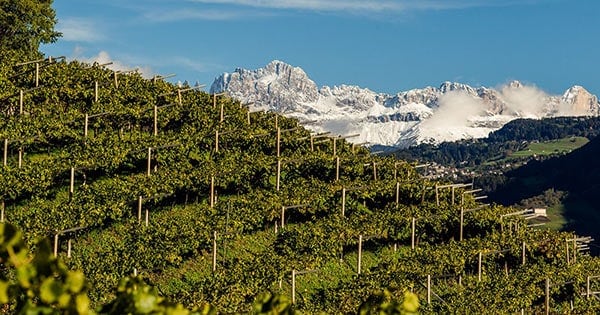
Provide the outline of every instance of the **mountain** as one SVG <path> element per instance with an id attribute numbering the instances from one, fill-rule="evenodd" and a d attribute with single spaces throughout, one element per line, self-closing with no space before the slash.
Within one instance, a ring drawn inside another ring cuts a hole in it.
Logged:
<path id="1" fill-rule="evenodd" d="M 573 86 L 561 96 L 548 95 L 535 87 L 513 81 L 499 88 L 476 87 L 454 82 L 444 82 L 438 87 L 428 87 L 399 92 L 394 95 L 379 93 L 357 86 L 347 85 L 318 87 L 301 68 L 292 66 L 276 59 L 264 67 L 256 70 L 237 69 L 232 73 L 224 73 L 215 79 L 210 89 L 211 93 L 227 92 L 231 96 L 245 103 L 252 103 L 252 110 L 265 110 L 277 112 L 300 120 L 310 129 L 317 132 L 327 131 L 339 135 L 360 134 L 348 140 L 358 143 L 368 142 L 373 145 L 400 147 L 405 147 L 421 143 L 435 143 L 465 139 L 486 137 L 490 132 L 498 129 L 511 120 L 519 118 L 537 118 L 561 116 L 596 116 L 599 112 L 598 98 L 579 86 Z"/>

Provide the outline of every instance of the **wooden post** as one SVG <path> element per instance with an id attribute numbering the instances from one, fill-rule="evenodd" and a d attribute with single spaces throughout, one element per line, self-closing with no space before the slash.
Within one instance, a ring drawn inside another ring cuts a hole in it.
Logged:
<path id="1" fill-rule="evenodd" d="M 346 190 L 344 187 L 342 190 L 342 217 L 345 217 L 345 208 L 346 194 Z"/>
<path id="2" fill-rule="evenodd" d="M 427 302 L 429 306 L 431 303 L 431 275 L 428 274 L 427 277 Z"/>
<path id="3" fill-rule="evenodd" d="M 276 141 L 277 150 L 276 148 L 277 155 L 278 159 L 280 156 L 280 148 L 281 134 L 281 130 L 278 126 L 277 128 Z"/>
<path id="4" fill-rule="evenodd" d="M 8 138 L 4 139 L 4 143 L 3 160 L 3 165 L 6 166 L 7 166 L 8 147 Z"/>
<path id="5" fill-rule="evenodd" d="M 151 162 L 152 148 L 150 147 L 148 148 L 147 161 L 147 176 L 150 176 L 151 174 Z"/>
<path id="6" fill-rule="evenodd" d="M 216 130 L 215 131 L 215 152 L 218 152 L 219 150 L 219 133 L 218 129 Z"/>
<path id="7" fill-rule="evenodd" d="M 482 252 L 479 252 L 478 255 L 478 281 L 481 281 L 482 277 Z"/>
<path id="8" fill-rule="evenodd" d="M 22 166 L 23 152 L 23 148 L 21 147 L 19 147 L 18 154 L 18 168 L 21 168 Z"/>
<path id="9" fill-rule="evenodd" d="M 279 191 L 280 189 L 280 183 L 281 165 L 281 160 L 278 159 L 277 164 L 277 171 L 276 186 L 276 190 Z"/>
<path id="10" fill-rule="evenodd" d="M 113 71 L 114 82 L 115 88 L 119 89 L 118 88 L 118 73 L 115 71 Z"/>
<path id="11" fill-rule="evenodd" d="M 157 136 L 158 134 L 158 128 L 157 124 L 158 116 L 158 106 L 156 105 L 154 105 L 153 119 L 154 123 L 154 136 Z"/>
<path id="12" fill-rule="evenodd" d="M 181 89 L 178 89 L 178 101 L 179 105 L 182 105 L 182 96 Z"/>
<path id="13" fill-rule="evenodd" d="M 395 201 L 396 205 L 396 209 L 398 209 L 399 205 L 399 197 L 400 187 L 400 183 L 398 182 L 396 182 L 396 197 Z"/>
<path id="14" fill-rule="evenodd" d="M 149 210 L 147 209 L 145 209 L 145 226 L 148 227 L 149 223 Z"/>
<path id="15" fill-rule="evenodd" d="M 358 252 L 357 268 L 357 272 L 360 276 L 361 272 L 361 268 L 362 252 L 362 242 L 363 238 L 362 235 L 359 235 Z"/>
<path id="16" fill-rule="evenodd" d="M 224 105 L 225 104 L 221 103 L 220 110 L 220 122 L 223 122 L 224 120 Z"/>
<path id="17" fill-rule="evenodd" d="M 87 138 L 88 134 L 88 127 L 89 117 L 87 113 L 85 114 L 84 123 L 84 138 Z"/>
<path id="18" fill-rule="evenodd" d="M 436 205 L 439 206 L 439 189 L 437 185 L 435 186 L 436 200 Z"/>
<path id="19" fill-rule="evenodd" d="M 312 134 L 310 137 L 310 142 L 311 152 L 314 152 L 314 137 Z"/>
<path id="20" fill-rule="evenodd" d="M 71 258 L 71 252 L 72 244 L 72 240 L 70 239 L 69 238 L 68 243 L 67 258 Z"/>
<path id="21" fill-rule="evenodd" d="M 5 222 L 5 202 L 3 199 L 0 205 L 0 222 Z"/>
<path id="22" fill-rule="evenodd" d="M 57 232 L 54 236 L 54 256 L 57 257 L 58 249 L 58 245 L 59 235 Z"/>
<path id="23" fill-rule="evenodd" d="M 19 97 L 19 114 L 22 115 L 23 113 L 24 94 L 24 91 L 22 90 L 20 90 Z"/>
<path id="24" fill-rule="evenodd" d="M 296 271 L 294 270 L 292 270 L 292 304 L 295 304 L 295 283 Z"/>
<path id="25" fill-rule="evenodd" d="M 34 64 L 36 65 L 35 74 L 35 87 L 38 87 L 39 85 L 39 69 L 40 71 L 39 63 L 37 62 Z"/>
<path id="26" fill-rule="evenodd" d="M 213 108 L 216 108 L 216 96 L 217 98 L 216 94 L 213 94 Z"/>
<path id="27" fill-rule="evenodd" d="M 591 294 L 590 283 L 590 276 L 587 276 L 586 281 L 586 299 L 589 299 Z"/>
<path id="28" fill-rule="evenodd" d="M 525 265 L 526 263 L 526 244 L 524 240 L 522 243 L 522 265 Z"/>
<path id="29" fill-rule="evenodd" d="M 278 123 L 278 114 L 276 114 L 275 117 L 275 127 L 276 129 L 279 128 Z"/>
<path id="30" fill-rule="evenodd" d="M 213 272 L 216 271 L 217 252 L 217 233 L 215 230 L 213 233 L 213 251 L 212 268 Z"/>
<path id="31" fill-rule="evenodd" d="M 569 245 L 569 244 L 567 239 L 565 239 L 566 249 L 566 253 L 567 265 L 571 264 L 570 263 Z"/>
<path id="32" fill-rule="evenodd" d="M 138 201 L 138 223 L 141 223 L 142 211 L 142 203 L 143 201 L 142 196 L 139 196 Z"/>
<path id="33" fill-rule="evenodd" d="M 338 155 L 336 158 L 336 181 L 339 181 L 340 171 L 340 159 Z"/>
<path id="34" fill-rule="evenodd" d="M 247 121 L 248 125 L 251 125 L 250 112 L 249 110 L 247 113 Z"/>
<path id="35" fill-rule="evenodd" d="M 414 217 L 412 218 L 411 229 L 411 249 L 415 249 L 415 238 L 416 222 L 416 218 Z"/>
<path id="36" fill-rule="evenodd" d="M 211 176 L 210 189 L 210 207 L 213 208 L 214 206 L 214 200 L 215 188 L 214 190 L 215 182 L 215 177 L 213 176 Z"/>
<path id="37" fill-rule="evenodd" d="M 335 137 L 332 138 L 333 142 L 333 155 L 336 156 L 337 156 L 337 141 Z"/>
<path id="38" fill-rule="evenodd" d="M 549 308 L 550 300 L 550 282 L 549 278 L 546 278 L 545 281 L 545 314 L 548 315 L 550 312 L 550 306 Z"/>
<path id="39" fill-rule="evenodd" d="M 285 225 L 285 206 L 282 206 L 281 211 L 281 228 L 283 229 Z"/>
<path id="40" fill-rule="evenodd" d="M 573 255 L 573 263 L 576 263 L 577 251 L 576 239 L 574 237 L 573 240 L 573 251 L 572 249 Z"/>
<path id="41" fill-rule="evenodd" d="M 69 196 L 69 200 L 72 200 L 74 192 L 74 182 L 75 168 L 73 167 L 71 167 L 70 174 L 70 179 Z"/>
<path id="42" fill-rule="evenodd" d="M 94 90 L 95 95 L 94 100 L 94 102 L 98 103 L 98 96 L 99 92 L 98 83 L 99 82 L 95 81 Z"/>
<path id="43" fill-rule="evenodd" d="M 464 218 L 464 208 L 461 207 L 460 214 L 460 226 L 459 241 L 461 241 L 463 240 L 463 236 Z"/>
<path id="44" fill-rule="evenodd" d="M 397 180 L 397 163 L 395 163 L 394 166 L 394 180 Z"/>
<path id="45" fill-rule="evenodd" d="M 373 161 L 373 180 L 376 181 L 377 181 L 377 172 L 376 163 L 377 162 Z"/>

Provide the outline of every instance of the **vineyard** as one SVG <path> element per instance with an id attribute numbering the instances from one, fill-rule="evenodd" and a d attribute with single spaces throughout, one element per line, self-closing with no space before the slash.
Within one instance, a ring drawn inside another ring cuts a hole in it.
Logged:
<path id="1" fill-rule="evenodd" d="M 590 238 L 536 228 L 535 214 L 483 203 L 472 184 L 437 183 L 420 176 L 420 167 L 389 157 L 381 157 L 345 140 L 349 135 L 315 134 L 301 127 L 302 122 L 267 112 L 256 112 L 224 95 L 208 95 L 198 86 L 176 86 L 158 76 L 147 80 L 136 72 L 111 71 L 103 65 L 72 62 L 50 57 L 12 66 L 0 98 L 0 140 L 3 144 L 3 165 L 0 169 L 1 220 L 22 229 L 26 245 L 36 248 L 40 239 L 50 239 L 51 255 L 59 257 L 68 270 L 81 270 L 86 278 L 90 303 L 95 309 L 114 300 L 121 278 L 142 279 L 167 299 L 191 309 L 210 304 L 223 313 L 251 313 L 255 299 L 265 292 L 289 298 L 295 310 L 308 313 L 352 313 L 368 302 L 385 298 L 403 302 L 408 291 L 418 295 L 420 313 L 595 313 L 600 311 L 600 260 L 585 253 Z"/>

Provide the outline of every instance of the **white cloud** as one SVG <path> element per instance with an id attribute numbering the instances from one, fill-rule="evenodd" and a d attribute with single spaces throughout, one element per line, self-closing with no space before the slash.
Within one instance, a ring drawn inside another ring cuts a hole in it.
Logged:
<path id="1" fill-rule="evenodd" d="M 96 23 L 89 19 L 81 18 L 66 18 L 64 19 L 60 19 L 56 25 L 56 29 L 63 34 L 61 39 L 66 41 L 83 42 L 94 42 L 106 39 L 105 37 Z"/>
<path id="2" fill-rule="evenodd" d="M 230 20 L 246 16 L 243 12 L 239 12 L 227 10 L 209 10 L 187 9 L 180 9 L 178 10 L 146 10 L 143 14 L 144 19 L 154 22 L 166 22 L 186 20 L 211 20 L 215 21 L 222 20 Z"/>
<path id="3" fill-rule="evenodd" d="M 75 49 L 72 58 L 83 62 L 91 64 L 95 63 L 102 64 L 113 63 L 105 67 L 115 71 L 127 71 L 136 70 L 141 73 L 143 77 L 150 78 L 155 74 L 149 66 L 133 66 L 126 64 L 111 57 L 109 53 L 105 51 L 100 51 L 97 55 L 89 57 L 82 56 L 83 52 L 82 48 L 78 46 Z"/>
<path id="4" fill-rule="evenodd" d="M 462 90 L 454 90 L 441 95 L 438 101 L 439 106 L 435 110 L 432 116 L 426 120 L 422 122 L 422 127 L 430 129 L 441 129 L 465 126 L 469 125 L 469 121 L 477 116 L 484 114 L 485 106 L 481 99 L 475 97 Z"/>
<path id="5" fill-rule="evenodd" d="M 518 1 L 512 0 L 381 0 L 377 1 L 359 0 L 187 0 L 193 2 L 207 4 L 234 5 L 258 8 L 283 9 L 291 9 L 323 11 L 383 12 L 397 12 L 411 10 L 438 10 L 461 9 L 473 7 L 505 6 L 514 5 L 521 5 L 538 1 L 536 0 L 522 0 Z"/>

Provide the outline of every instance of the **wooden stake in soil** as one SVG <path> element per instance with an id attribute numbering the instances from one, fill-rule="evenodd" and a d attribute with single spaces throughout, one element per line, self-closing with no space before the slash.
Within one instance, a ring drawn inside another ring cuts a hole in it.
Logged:
<path id="1" fill-rule="evenodd" d="M 431 275 L 428 274 L 427 277 L 427 302 L 429 306 L 431 303 Z"/>
<path id="2" fill-rule="evenodd" d="M 210 189 L 210 207 L 212 208 L 214 207 L 215 195 L 215 177 L 213 176 L 211 176 Z"/>
<path id="3" fill-rule="evenodd" d="M 150 176 L 151 174 L 151 164 L 152 152 L 152 148 L 150 147 L 148 148 L 147 161 L 147 176 Z"/>
<path id="4" fill-rule="evenodd" d="M 84 138 L 87 138 L 88 134 L 88 126 L 89 120 L 89 116 L 86 112 L 84 120 Z"/>
<path id="5" fill-rule="evenodd" d="M 148 227 L 149 225 L 149 210 L 147 209 L 145 209 L 145 226 Z"/>
<path id="6" fill-rule="evenodd" d="M 71 251 L 72 245 L 72 241 L 70 238 L 68 241 L 67 257 L 67 258 L 71 258 Z"/>
<path id="7" fill-rule="evenodd" d="M 3 165 L 6 166 L 7 166 L 8 147 L 8 139 L 4 139 L 4 143 L 3 160 Z"/>
<path id="8" fill-rule="evenodd" d="M 18 168 L 21 168 L 22 166 L 23 152 L 23 148 L 21 147 L 19 147 L 18 154 Z"/>
<path id="9" fill-rule="evenodd" d="M 217 253 L 217 233 L 215 230 L 213 233 L 213 251 L 212 264 L 212 268 L 213 272 L 216 271 Z"/>
<path id="10" fill-rule="evenodd" d="M 20 90 L 19 97 L 19 114 L 22 115 L 23 113 L 24 94 L 24 91 L 22 90 Z"/>
<path id="11" fill-rule="evenodd" d="M 549 278 L 546 278 L 545 281 L 545 313 L 546 315 L 550 314 L 550 309 L 549 305 L 550 301 L 550 282 Z"/>
<path id="12" fill-rule="evenodd" d="M 416 222 L 416 218 L 414 217 L 412 218 L 411 229 L 411 249 L 415 249 L 415 236 Z"/>
<path id="13" fill-rule="evenodd" d="M 360 276 L 361 272 L 361 268 L 362 252 L 362 244 L 363 236 L 361 235 L 359 235 L 358 252 L 357 268 L 357 272 Z"/>
<path id="14" fill-rule="evenodd" d="M 54 236 L 54 256 L 57 257 L 58 249 L 58 243 L 59 235 L 57 232 Z"/>
<path id="15" fill-rule="evenodd" d="M 526 243 L 524 242 L 522 242 L 522 265 L 525 265 L 526 263 Z"/>
<path id="16" fill-rule="evenodd" d="M 138 223 L 141 223 L 142 213 L 142 204 L 143 200 L 142 196 L 139 196 L 138 201 L 138 213 L 137 215 L 138 219 Z"/>
<path id="17" fill-rule="evenodd" d="M 398 209 L 399 205 L 399 198 L 400 188 L 400 184 L 398 181 L 396 184 L 396 197 L 395 201 L 396 205 L 396 209 Z"/>
<path id="18" fill-rule="evenodd" d="M 281 130 L 278 126 L 277 128 L 276 141 L 277 150 L 276 148 L 277 155 L 278 159 L 280 156 L 280 150 L 281 134 Z"/>
<path id="19" fill-rule="evenodd" d="M 340 171 L 340 159 L 338 155 L 336 158 L 336 181 L 339 181 Z"/>
<path id="20" fill-rule="evenodd" d="M 461 241 L 463 240 L 463 236 L 464 218 L 464 208 L 461 207 L 460 214 L 460 225 L 459 240 Z"/>
<path id="21" fill-rule="evenodd" d="M 292 270 L 292 304 L 295 304 L 295 286 L 296 270 Z"/>
<path id="22" fill-rule="evenodd" d="M 3 199 L 0 205 L 0 222 L 5 222 L 5 202 Z"/>
<path id="23" fill-rule="evenodd" d="M 72 200 L 74 192 L 74 182 L 75 168 L 73 167 L 71 167 L 70 174 L 70 178 L 69 195 L 69 200 Z"/>
<path id="24" fill-rule="evenodd" d="M 344 187 L 342 190 L 342 217 L 345 217 L 345 208 L 346 194 L 346 190 Z"/>
<path id="25" fill-rule="evenodd" d="M 276 186 L 276 190 L 279 191 L 280 189 L 280 183 L 281 165 L 281 160 L 278 160 L 277 163 L 277 173 Z"/>
<path id="26" fill-rule="evenodd" d="M 219 150 L 219 131 L 217 130 L 215 130 L 215 152 L 218 152 Z"/>
<path id="27" fill-rule="evenodd" d="M 99 82 L 95 81 L 94 90 L 95 95 L 94 99 L 94 103 L 95 101 L 97 104 L 98 100 L 99 88 L 98 83 Z"/>
<path id="28" fill-rule="evenodd" d="M 153 114 L 154 128 L 154 136 L 157 136 L 158 134 L 158 128 L 157 124 L 158 116 L 158 106 L 156 105 L 155 104 L 153 110 L 154 110 Z"/>
<path id="29" fill-rule="evenodd" d="M 479 252 L 478 255 L 478 281 L 481 281 L 482 277 L 482 252 Z"/>

